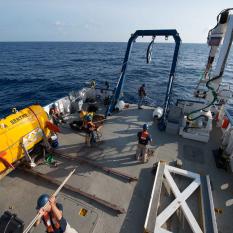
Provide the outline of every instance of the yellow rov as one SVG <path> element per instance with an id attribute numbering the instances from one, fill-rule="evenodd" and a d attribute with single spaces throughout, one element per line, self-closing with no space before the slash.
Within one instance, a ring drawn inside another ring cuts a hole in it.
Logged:
<path id="1" fill-rule="evenodd" d="M 5 118 L 0 120 L 0 173 L 2 173 L 8 169 L 13 168 L 13 164 L 17 161 L 23 158 L 27 152 L 34 148 L 35 145 L 42 141 L 44 137 L 50 137 L 50 131 L 47 126 L 47 122 L 49 122 L 48 116 L 44 109 L 39 105 L 33 105 L 20 111 L 16 112 Z"/>

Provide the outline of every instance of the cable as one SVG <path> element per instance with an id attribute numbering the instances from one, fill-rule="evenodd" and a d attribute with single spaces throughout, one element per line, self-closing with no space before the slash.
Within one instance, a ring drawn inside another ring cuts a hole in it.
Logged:
<path id="1" fill-rule="evenodd" d="M 194 118 L 191 118 L 191 115 L 200 111 L 203 110 L 203 111 L 209 107 L 214 104 L 214 103 L 217 99 L 217 94 L 214 89 L 214 88 L 209 86 L 210 83 L 215 80 L 221 77 L 222 76 L 217 76 L 211 79 L 206 83 L 206 88 L 207 86 L 208 90 L 211 90 L 213 96 L 213 100 L 207 105 L 204 107 L 193 111 L 187 115 L 187 120 L 192 121 L 193 121 L 201 117 L 209 118 L 205 115 L 201 114 L 201 115 Z"/>
<path id="2" fill-rule="evenodd" d="M 12 215 L 5 228 L 3 233 L 6 233 L 6 231 L 8 227 L 8 226 L 13 218 L 15 216 Z"/>

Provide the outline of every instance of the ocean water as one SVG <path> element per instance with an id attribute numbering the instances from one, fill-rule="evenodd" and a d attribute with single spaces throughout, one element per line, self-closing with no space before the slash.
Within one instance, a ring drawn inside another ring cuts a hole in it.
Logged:
<path id="1" fill-rule="evenodd" d="M 77 90 L 85 86 L 86 83 L 92 79 L 96 80 L 97 86 L 103 86 L 106 80 L 110 83 L 110 87 L 114 88 L 118 80 L 124 56 L 127 43 L 119 43 L 71 42 L 39 42 L 9 43 L 0 43 L 0 84 L 1 88 L 0 97 L 0 118 L 11 113 L 13 107 L 20 109 L 36 102 L 45 105 L 57 99 L 66 95 L 73 90 Z M 148 101 L 152 104 L 157 104 L 162 105 L 165 97 L 166 87 L 174 49 L 174 44 L 165 43 L 155 44 L 151 63 L 146 65 L 146 51 L 148 44 L 144 43 L 135 43 L 128 66 L 124 88 L 124 97 L 127 101 L 132 103 L 137 101 L 137 91 L 139 86 L 145 82 L 148 96 Z M 209 48 L 204 44 L 182 44 L 181 47 L 176 72 L 176 76 L 173 88 L 173 94 L 172 101 L 175 102 L 177 98 L 191 98 L 194 89 L 203 72 L 208 55 Z M 224 80 L 233 83 L 233 49 L 231 49 L 224 75 Z"/>

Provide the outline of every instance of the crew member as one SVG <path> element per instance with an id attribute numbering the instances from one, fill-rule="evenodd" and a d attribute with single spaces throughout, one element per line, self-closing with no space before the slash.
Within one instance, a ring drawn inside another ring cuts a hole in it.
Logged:
<path id="1" fill-rule="evenodd" d="M 86 116 L 87 112 L 83 110 L 82 110 L 78 112 L 80 113 L 79 114 L 80 120 L 84 120 L 82 119 Z"/>
<path id="2" fill-rule="evenodd" d="M 137 160 L 141 160 L 141 158 L 143 162 L 146 162 L 148 159 L 148 154 L 147 156 L 148 150 L 148 143 L 152 141 L 152 140 L 148 131 L 148 124 L 144 124 L 143 126 L 143 130 L 137 133 L 138 140 L 138 144 L 136 154 L 136 158 Z"/>
<path id="3" fill-rule="evenodd" d="M 92 117 L 89 115 L 87 115 L 86 120 L 86 133 L 85 142 L 89 147 L 94 143 L 96 142 L 94 132 L 96 130 L 96 126 L 95 125 L 92 121 Z"/>
<path id="4" fill-rule="evenodd" d="M 59 203 L 56 202 L 56 199 L 53 195 L 50 199 L 48 194 L 43 194 L 38 198 L 37 203 L 37 207 L 36 207 L 39 211 L 40 214 L 42 214 L 42 218 L 38 220 L 35 224 L 35 226 L 38 226 L 42 220 L 46 228 L 46 232 L 49 233 L 78 233 L 75 229 L 71 228 L 65 218 L 64 220 L 63 213 L 63 206 Z M 49 203 L 45 208 L 44 206 L 49 202 Z"/>
<path id="5" fill-rule="evenodd" d="M 55 104 L 53 104 L 49 111 L 49 113 L 52 118 L 54 124 L 57 125 L 60 123 L 65 123 L 64 119 L 63 119 L 62 115 Z"/>
<path id="6" fill-rule="evenodd" d="M 96 81 L 95 80 L 91 80 L 90 84 L 91 88 L 95 89 L 96 87 Z"/>
<path id="7" fill-rule="evenodd" d="M 145 96 L 146 96 L 145 88 L 145 84 L 143 84 L 138 90 L 139 101 L 138 102 L 138 109 L 142 109 L 142 107 L 141 107 Z"/>

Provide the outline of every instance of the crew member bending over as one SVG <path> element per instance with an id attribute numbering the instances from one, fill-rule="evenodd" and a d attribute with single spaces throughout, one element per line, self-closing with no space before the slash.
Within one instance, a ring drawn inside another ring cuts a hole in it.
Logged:
<path id="1" fill-rule="evenodd" d="M 49 111 L 49 114 L 52 118 L 53 123 L 56 125 L 58 125 L 60 123 L 65 123 L 64 119 L 63 118 L 62 113 L 60 112 L 55 104 L 53 104 Z"/>
<path id="2" fill-rule="evenodd" d="M 37 207 L 36 207 L 39 211 L 40 214 L 42 214 L 42 218 L 38 220 L 35 224 L 35 226 L 38 226 L 42 220 L 46 228 L 46 232 L 49 233 L 78 233 L 75 229 L 71 228 L 67 221 L 64 219 L 63 214 L 63 207 L 60 203 L 56 203 L 56 199 L 53 195 L 50 199 L 48 194 L 43 194 L 38 198 L 37 203 Z M 43 206 L 45 206 L 48 201 L 50 203 L 45 207 Z"/>
<path id="3" fill-rule="evenodd" d="M 86 118 L 86 133 L 85 142 L 89 147 L 96 142 L 95 138 L 94 131 L 96 131 L 96 127 L 94 123 L 92 121 L 92 117 L 88 115 Z"/>
<path id="4" fill-rule="evenodd" d="M 148 143 L 152 141 L 152 140 L 148 131 L 148 125 L 146 124 L 143 125 L 143 130 L 137 133 L 138 140 L 138 144 L 136 154 L 136 159 L 138 160 L 142 160 L 144 163 L 147 162 L 148 158 L 148 154 L 147 156 L 148 150 Z"/>

